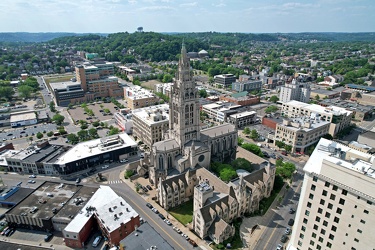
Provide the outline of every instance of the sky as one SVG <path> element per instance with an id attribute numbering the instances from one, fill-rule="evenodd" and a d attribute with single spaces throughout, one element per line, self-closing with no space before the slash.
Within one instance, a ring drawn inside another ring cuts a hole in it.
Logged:
<path id="1" fill-rule="evenodd" d="M 263 33 L 290 32 L 375 32 L 375 0 L 0 0 L 0 32 L 64 32 L 87 33 L 98 33 L 135 32 L 140 25 L 145 31 L 162 32 L 204 32 L 208 31 L 223 32 Z"/>

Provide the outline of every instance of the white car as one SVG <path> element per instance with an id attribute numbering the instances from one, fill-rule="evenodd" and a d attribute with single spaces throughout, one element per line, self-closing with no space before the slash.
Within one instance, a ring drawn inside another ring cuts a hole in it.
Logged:
<path id="1" fill-rule="evenodd" d="M 172 225 L 172 224 L 169 220 L 165 219 L 164 218 L 164 222 L 168 225 Z"/>
<path id="2" fill-rule="evenodd" d="M 105 169 L 109 168 L 109 165 L 105 165 L 101 167 L 103 168 L 101 169 Z"/>
<path id="3" fill-rule="evenodd" d="M 34 175 L 30 175 L 29 178 L 36 178 L 36 176 Z"/>
<path id="4" fill-rule="evenodd" d="M 128 159 L 123 159 L 119 161 L 122 163 L 127 163 L 128 161 Z"/>
<path id="5" fill-rule="evenodd" d="M 29 180 L 28 183 L 33 184 L 37 183 L 36 182 L 35 180 Z"/>
<path id="6" fill-rule="evenodd" d="M 279 243 L 276 249 L 277 250 L 282 250 L 283 248 L 284 247 L 280 244 Z"/>

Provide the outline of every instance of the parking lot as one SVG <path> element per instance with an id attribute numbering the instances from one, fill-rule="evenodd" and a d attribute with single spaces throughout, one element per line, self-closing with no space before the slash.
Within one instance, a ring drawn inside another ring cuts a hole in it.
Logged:
<path id="1" fill-rule="evenodd" d="M 80 120 L 84 120 L 90 122 L 97 121 L 95 120 L 102 121 L 109 120 L 113 118 L 113 114 L 117 111 L 114 104 L 112 103 L 97 103 L 95 104 L 89 104 L 88 103 L 87 108 L 93 111 L 94 115 L 95 116 L 89 116 L 82 107 L 78 106 L 77 106 L 73 108 L 68 111 L 72 119 L 76 123 Z M 108 108 L 110 112 L 109 114 L 105 114 L 104 110 Z"/>

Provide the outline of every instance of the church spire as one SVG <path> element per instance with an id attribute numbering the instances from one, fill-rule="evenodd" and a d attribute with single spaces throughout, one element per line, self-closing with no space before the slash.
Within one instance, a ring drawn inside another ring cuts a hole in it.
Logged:
<path id="1" fill-rule="evenodd" d="M 188 60 L 186 48 L 184 41 L 183 40 L 181 51 L 181 56 L 179 62 L 179 67 L 181 70 L 185 69 L 183 70 L 188 70 L 189 72 L 190 68 L 189 59 Z"/>

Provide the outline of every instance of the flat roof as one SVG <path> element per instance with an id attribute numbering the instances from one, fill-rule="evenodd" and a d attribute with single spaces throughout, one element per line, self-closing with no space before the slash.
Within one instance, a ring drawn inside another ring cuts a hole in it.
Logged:
<path id="1" fill-rule="evenodd" d="M 367 86 L 352 84 L 347 84 L 346 86 L 350 88 L 363 90 L 368 91 L 375 91 L 375 87 Z"/>
<path id="2" fill-rule="evenodd" d="M 161 104 L 159 105 L 151 106 L 143 108 L 132 110 L 132 114 L 140 119 L 144 122 L 149 125 L 166 122 L 169 122 L 169 104 Z"/>
<path id="3" fill-rule="evenodd" d="M 1 241 L 1 249 L 4 250 L 16 250 L 14 249 L 21 250 L 38 250 L 55 249 L 51 247 L 42 246 L 42 247 L 28 245 L 24 245 L 19 243 L 15 243 L 9 242 Z"/>
<path id="4" fill-rule="evenodd" d="M 325 89 L 315 89 L 310 91 L 312 92 L 310 93 L 314 93 L 328 95 L 338 94 L 341 92 L 327 90 Z"/>
<path id="5" fill-rule="evenodd" d="M 11 203 L 16 204 L 18 203 L 26 197 L 30 195 L 34 190 L 35 189 L 27 188 L 20 187 L 16 192 L 11 195 L 6 199 L 4 201 L 0 201 L 0 202 L 4 203 Z M 4 196 L 3 192 L 1 195 L 2 196 Z M 6 189 L 9 190 L 9 188 Z M 4 190 L 5 192 L 7 191 L 5 190 Z"/>
<path id="6" fill-rule="evenodd" d="M 61 209 L 69 200 L 82 186 L 78 186 L 70 184 L 64 184 L 61 188 L 61 183 L 56 182 L 46 181 L 36 188 L 32 193 L 10 210 L 6 213 L 19 216 L 29 216 L 27 217 L 46 219 L 53 217 L 55 215 L 52 210 L 54 208 Z M 37 208 L 34 213 L 31 213 L 32 208 Z"/>
<path id="7" fill-rule="evenodd" d="M 47 145 L 41 148 L 40 148 L 36 146 L 31 146 L 21 150 L 16 154 L 9 157 L 10 158 L 15 159 L 19 159 L 24 161 L 33 162 L 39 162 L 43 161 L 45 162 L 49 162 L 49 159 L 53 158 L 56 156 L 60 155 L 64 152 L 71 147 L 66 147 L 59 145 L 53 145 L 47 144 Z"/>
<path id="8" fill-rule="evenodd" d="M 63 154 L 56 160 L 55 164 L 63 164 L 81 159 L 84 159 L 88 157 L 101 154 L 106 152 L 110 152 L 117 149 L 129 147 L 136 147 L 138 144 L 125 133 L 120 134 L 106 137 L 79 143 L 69 150 L 64 154 Z"/>
<path id="9" fill-rule="evenodd" d="M 287 128 L 290 130 L 296 131 L 300 131 L 299 130 L 308 132 L 315 129 L 319 128 L 328 124 L 330 124 L 330 122 L 321 120 L 316 121 L 312 119 L 309 117 L 304 116 L 302 117 L 292 118 L 288 119 L 284 118 L 284 120 L 288 120 L 292 123 L 290 125 L 286 125 L 282 123 L 281 124 L 277 124 L 278 127 L 282 127 Z M 303 125 L 307 123 L 310 123 L 310 127 L 308 128 Z M 295 126 L 295 124 L 297 125 L 299 126 Z"/>
<path id="10" fill-rule="evenodd" d="M 11 122 L 16 122 L 30 120 L 36 119 L 36 114 L 33 112 L 28 112 L 30 113 L 16 114 L 12 114 L 10 118 L 10 122 L 13 123 Z"/>
<path id="11" fill-rule="evenodd" d="M 137 229 L 139 230 L 134 231 L 124 239 L 119 242 L 127 249 L 138 250 L 142 250 L 151 249 L 151 246 L 156 246 L 157 248 L 156 249 L 168 250 L 172 250 L 174 249 L 151 225 L 146 222 L 145 222 Z"/>
<path id="12" fill-rule="evenodd" d="M 126 223 L 132 218 L 139 216 L 137 212 L 121 197 L 116 194 L 109 186 L 105 186 L 101 185 L 93 195 L 89 201 L 85 204 L 70 223 L 66 227 L 63 231 L 68 232 L 79 233 L 84 226 L 94 213 L 98 216 L 101 222 L 106 228 L 110 233 L 118 228 L 119 228 L 122 223 Z M 96 209 L 86 209 L 94 207 Z"/>
<path id="13" fill-rule="evenodd" d="M 50 83 L 50 85 L 53 90 L 58 89 L 64 89 L 64 90 L 71 86 L 81 86 L 81 83 L 79 82 L 66 81 L 64 82 L 56 82 Z"/>
<path id="14" fill-rule="evenodd" d="M 231 115 L 230 116 L 230 117 L 235 118 L 239 118 L 249 116 L 255 115 L 258 113 L 255 111 L 246 111 L 244 112 L 239 113 Z"/>

